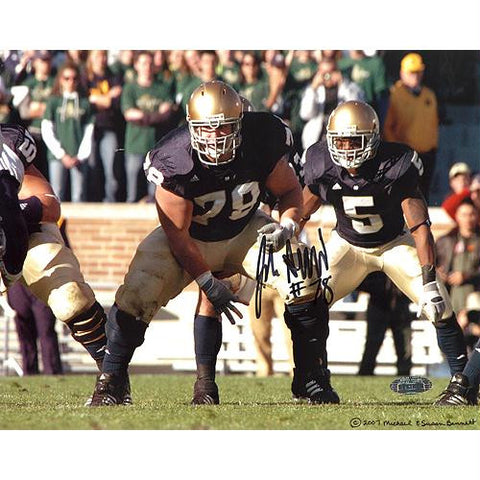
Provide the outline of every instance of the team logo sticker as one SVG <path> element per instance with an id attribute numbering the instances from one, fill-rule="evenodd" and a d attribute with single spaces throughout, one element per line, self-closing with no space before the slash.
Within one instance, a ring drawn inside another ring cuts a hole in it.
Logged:
<path id="1" fill-rule="evenodd" d="M 412 395 L 425 392 L 429 390 L 432 386 L 432 382 L 427 378 L 419 376 L 406 376 L 395 379 L 390 385 L 390 388 L 393 392 L 405 395 Z"/>

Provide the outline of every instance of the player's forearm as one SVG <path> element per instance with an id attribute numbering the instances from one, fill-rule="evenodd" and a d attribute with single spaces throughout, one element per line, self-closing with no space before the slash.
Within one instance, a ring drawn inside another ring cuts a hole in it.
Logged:
<path id="1" fill-rule="evenodd" d="M 308 187 L 309 186 L 305 186 L 303 192 L 303 211 L 300 223 L 300 228 L 303 229 L 304 225 L 310 218 L 312 214 L 316 212 L 321 205 L 321 201 L 319 197 L 312 193 Z"/>
<path id="2" fill-rule="evenodd" d="M 198 277 L 202 274 L 210 270 L 210 269 L 198 248 L 190 236 L 186 234 L 176 235 L 168 235 L 170 248 L 174 257 L 179 263 L 194 279 Z"/>
<path id="3" fill-rule="evenodd" d="M 435 265 L 435 257 L 434 240 L 430 228 L 426 225 L 422 225 L 412 234 L 414 238 L 417 252 L 421 266 L 431 265 Z"/>
<path id="4" fill-rule="evenodd" d="M 299 224 L 301 219 L 303 210 L 302 199 L 302 195 L 300 190 L 295 189 L 288 192 L 280 198 L 278 203 L 278 207 L 280 218 L 280 222 L 288 218 Z"/>
<path id="5" fill-rule="evenodd" d="M 414 238 L 419 259 L 421 265 L 435 265 L 435 249 L 434 240 L 430 228 L 430 223 L 429 219 L 428 208 L 422 196 L 409 197 L 402 201 L 402 208 L 407 225 Z"/>

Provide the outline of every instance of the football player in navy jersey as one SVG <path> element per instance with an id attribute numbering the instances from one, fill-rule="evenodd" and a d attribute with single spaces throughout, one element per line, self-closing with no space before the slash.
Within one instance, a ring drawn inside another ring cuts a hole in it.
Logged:
<path id="1" fill-rule="evenodd" d="M 215 375 L 217 358 L 222 342 L 222 329 L 221 318 L 216 312 L 203 291 L 200 288 L 200 294 L 194 318 L 194 344 L 197 369 L 197 376 L 194 386 L 192 405 L 213 404 L 219 404 L 218 387 L 215 382 Z M 255 286 L 255 281 L 243 275 L 235 274 L 236 275 L 223 279 L 237 295 L 246 301 L 252 302 L 252 297 Z M 289 164 L 293 169 L 301 185 L 303 186 L 303 171 L 299 156 L 295 149 L 291 149 L 289 156 Z M 266 191 L 261 199 L 262 209 L 268 213 L 275 208 L 277 200 L 270 192 Z M 255 110 L 252 104 L 240 95 L 244 112 L 251 112 Z M 256 320 L 262 321 L 262 318 Z"/>
<path id="2" fill-rule="evenodd" d="M 20 208 L 18 194 L 25 175 L 25 170 L 35 158 L 36 148 L 32 137 L 27 132 L 24 139 L 18 137 L 15 127 L 3 123 L 0 127 L 0 196 L 2 200 L 0 205 L 0 288 L 3 293 L 12 285 L 21 278 L 23 265 L 28 249 L 28 228 Z"/>
<path id="3" fill-rule="evenodd" d="M 87 350 L 98 365 L 102 363 L 106 341 L 105 330 L 106 316 L 102 307 L 96 300 L 94 293 L 90 287 L 84 280 L 77 258 L 65 244 L 57 223 L 61 212 L 60 203 L 48 181 L 33 164 L 37 151 L 34 139 L 23 126 L 12 124 L 0 124 L 1 149 L 0 168 L 0 187 L 3 199 L 0 203 L 0 237 L 4 238 L 3 246 L 5 251 L 0 261 L 0 269 L 4 289 L 9 287 L 13 282 L 18 280 L 28 287 L 31 292 L 51 308 L 56 318 L 65 323 L 70 329 L 73 337 Z M 121 402 L 129 403 L 128 390 Z"/>
<path id="4" fill-rule="evenodd" d="M 331 278 L 328 284 L 332 292 L 331 303 L 335 302 L 354 290 L 368 274 L 374 271 L 383 271 L 418 307 L 435 326 L 439 345 L 448 362 L 452 375 L 462 371 L 467 361 L 466 347 L 446 290 L 436 275 L 433 239 L 427 206 L 418 186 L 418 181 L 423 172 L 423 165 L 417 153 L 404 144 L 382 142 L 380 138 L 378 117 L 373 108 L 364 102 L 350 101 L 338 106 L 330 116 L 327 128 L 327 142 L 317 142 L 307 149 L 303 156 L 305 181 L 303 225 L 322 204 L 332 204 L 338 221 L 326 246 Z"/>
<path id="5" fill-rule="evenodd" d="M 286 304 L 285 319 L 291 330 L 298 353 L 295 357 L 296 367 L 305 373 L 304 389 L 312 403 L 317 403 L 319 393 L 337 397 L 320 365 L 318 326 L 328 310 L 318 291 L 316 271 L 302 281 L 302 288 L 292 288 L 289 276 L 298 265 L 286 265 L 282 256 L 288 246 L 297 251 L 305 248 L 296 238 L 302 211 L 302 190 L 294 172 L 288 165 L 288 157 L 293 145 L 291 132 L 276 116 L 265 112 L 243 112 L 241 98 L 231 87 L 220 81 L 202 83 L 192 94 L 187 105 L 187 125 L 170 132 L 147 155 L 144 168 L 149 181 L 156 184 L 156 205 L 161 224 L 140 243 L 108 316 L 106 328 L 107 346 L 102 375 L 98 379 L 94 390 L 92 406 L 120 404 L 126 387 L 128 366 L 136 348 L 142 344 L 147 326 L 158 309 L 182 291 L 192 280 L 196 281 L 217 313 L 224 315 L 231 321 L 240 313 L 234 303 L 240 299 L 215 274 L 228 275 L 242 273 L 279 292 Z M 279 201 L 279 223 L 257 208 L 264 190 L 269 190 Z M 211 395 L 214 404 L 217 395 L 206 378 L 203 387 L 205 393 Z M 213 327 L 212 338 L 214 343 L 218 330 Z"/>

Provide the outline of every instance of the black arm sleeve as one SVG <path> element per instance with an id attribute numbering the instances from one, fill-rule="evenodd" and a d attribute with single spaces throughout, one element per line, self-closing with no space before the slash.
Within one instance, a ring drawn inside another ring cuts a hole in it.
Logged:
<path id="1" fill-rule="evenodd" d="M 5 174 L 0 174 L 0 226 L 4 231 L 6 239 L 6 250 L 3 257 L 6 270 L 11 274 L 17 274 L 22 270 L 24 261 L 28 250 L 28 233 L 27 226 L 19 205 L 18 194 L 18 183 L 12 176 Z"/>

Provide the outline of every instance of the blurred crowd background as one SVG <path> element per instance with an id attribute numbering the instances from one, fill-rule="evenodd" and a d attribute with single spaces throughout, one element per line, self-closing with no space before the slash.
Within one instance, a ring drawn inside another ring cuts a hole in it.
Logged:
<path id="1" fill-rule="evenodd" d="M 378 111 L 386 139 L 408 143 L 422 154 L 426 167 L 426 192 L 430 205 L 440 205 L 449 189 L 447 171 L 453 163 L 464 162 L 474 170 L 480 159 L 477 143 L 480 124 L 480 51 L 455 51 L 271 50 L 246 51 L 242 50 L 67 50 L 0 51 L 0 122 L 21 122 L 28 127 L 39 145 L 38 165 L 63 201 L 114 202 L 136 202 L 152 198 L 142 168 L 145 154 L 161 136 L 185 121 L 185 106 L 192 91 L 203 81 L 221 79 L 230 84 L 258 110 L 272 111 L 292 127 L 298 153 L 325 134 L 326 118 L 339 102 L 352 99 L 366 100 Z M 401 61 L 411 54 L 403 69 L 408 73 L 420 69 L 418 92 L 410 84 L 408 92 L 418 98 L 406 108 L 397 108 L 406 103 L 400 87 L 408 81 L 402 78 Z M 414 125 L 406 132 L 402 122 Z"/>

